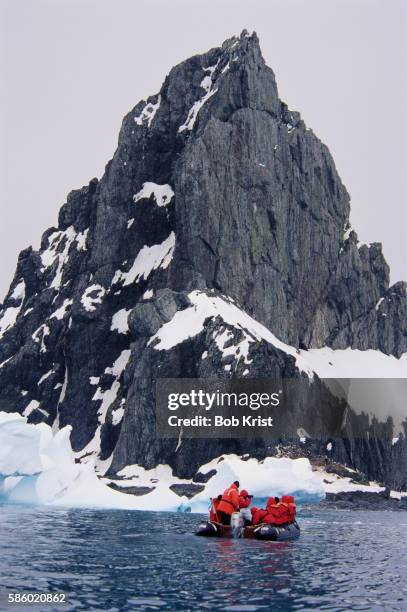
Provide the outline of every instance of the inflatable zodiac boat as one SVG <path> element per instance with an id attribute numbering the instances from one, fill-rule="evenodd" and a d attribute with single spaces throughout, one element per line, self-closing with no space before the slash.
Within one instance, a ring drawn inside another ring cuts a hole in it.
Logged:
<path id="1" fill-rule="evenodd" d="M 230 538 L 243 538 L 274 541 L 287 541 L 297 539 L 300 535 L 300 528 L 296 521 L 292 523 L 280 526 L 265 524 L 261 524 L 253 526 L 243 526 L 238 516 L 236 518 L 232 515 L 231 525 L 229 526 L 214 522 L 207 521 L 200 524 L 195 534 L 196 536 Z"/>

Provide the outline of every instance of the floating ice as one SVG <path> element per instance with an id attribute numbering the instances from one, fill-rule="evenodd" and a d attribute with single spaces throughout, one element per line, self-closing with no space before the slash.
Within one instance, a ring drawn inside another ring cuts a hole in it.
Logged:
<path id="1" fill-rule="evenodd" d="M 181 498 L 169 489 L 169 483 L 161 483 L 150 495 L 138 497 L 114 491 L 97 477 L 92 460 L 85 464 L 76 463 L 69 440 L 71 429 L 68 425 L 54 435 L 50 427 L 44 424 L 32 425 L 27 423 L 25 418 L 18 414 L 11 414 L 0 412 L 0 499 L 12 502 L 53 505 L 151 510 L 176 510 L 181 504 L 187 502 L 186 498 Z"/>
<path id="2" fill-rule="evenodd" d="M 342 478 L 326 472 L 321 468 L 313 469 L 307 458 L 294 459 L 269 457 L 260 463 L 257 459 L 224 454 L 199 468 L 201 473 L 206 474 L 213 469 L 217 473 L 206 483 L 205 489 L 190 500 L 175 494 L 170 488 L 172 484 L 191 484 L 191 480 L 183 480 L 174 476 L 171 468 L 167 465 L 161 465 L 149 470 L 137 465 L 131 465 L 122 469 L 116 484 L 123 489 L 135 486 L 154 488 L 151 493 L 141 496 L 134 496 L 113 490 L 108 485 L 112 480 L 105 478 L 98 479 L 92 459 L 87 463 L 76 463 L 69 439 L 71 429 L 68 425 L 54 434 L 49 426 L 44 424 L 30 425 L 22 415 L 0 412 L 0 498 L 13 502 L 45 504 L 52 505 L 174 511 L 187 508 L 193 512 L 206 512 L 210 498 L 221 493 L 236 479 L 259 501 L 271 495 L 294 494 L 300 499 L 309 500 L 322 498 L 325 491 L 360 490 L 379 491 L 384 489 L 374 482 L 368 486 L 353 484 L 350 478 Z M 122 417 L 119 407 L 117 417 Z"/>
<path id="3" fill-rule="evenodd" d="M 238 480 L 242 488 L 247 489 L 256 499 L 264 499 L 272 495 L 292 494 L 310 498 L 322 498 L 324 494 L 324 489 L 321 477 L 312 470 L 312 466 L 307 458 L 301 458 L 297 459 L 268 457 L 261 462 L 254 458 L 246 459 L 233 454 L 222 456 L 209 462 L 200 468 L 200 473 L 205 474 L 216 469 L 216 473 L 207 483 L 204 490 L 192 498 L 189 503 L 192 511 L 201 512 L 206 510 L 209 499 L 223 492 L 233 481 Z"/>

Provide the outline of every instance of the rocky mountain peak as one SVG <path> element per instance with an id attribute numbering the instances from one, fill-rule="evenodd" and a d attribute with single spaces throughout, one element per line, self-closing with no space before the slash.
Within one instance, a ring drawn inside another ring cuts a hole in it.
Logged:
<path id="1" fill-rule="evenodd" d="M 389 287 L 389 272 L 379 244 L 361 245 L 349 224 L 350 200 L 328 149 L 303 122 L 298 112 L 291 111 L 279 98 L 273 71 L 265 64 L 256 34 L 243 33 L 218 47 L 184 61 L 171 70 L 159 92 L 136 105 L 123 120 L 116 151 L 102 178 L 70 193 L 59 214 L 58 227 L 45 231 L 39 252 L 28 249 L 21 254 L 10 290 L 0 311 L 0 409 L 22 411 L 31 421 L 73 426 L 72 443 L 81 459 L 91 455 L 119 470 L 125 464 L 167 462 L 184 472 L 223 449 L 221 443 L 197 446 L 186 443 L 176 451 L 172 442 L 156 440 L 154 426 L 154 380 L 158 377 L 215 377 L 308 376 L 312 370 L 300 352 L 319 347 L 373 349 L 400 358 L 407 350 L 407 297 L 402 286 Z M 295 418 L 311 420 L 310 406 L 303 404 Z"/>

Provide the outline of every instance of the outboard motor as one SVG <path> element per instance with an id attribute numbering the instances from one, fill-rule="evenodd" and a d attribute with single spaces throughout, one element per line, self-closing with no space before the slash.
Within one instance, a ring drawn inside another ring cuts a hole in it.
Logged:
<path id="1" fill-rule="evenodd" d="M 231 514 L 231 523 L 230 523 L 232 535 L 233 538 L 240 538 L 242 535 L 244 523 L 244 519 L 243 518 L 238 511 Z"/>

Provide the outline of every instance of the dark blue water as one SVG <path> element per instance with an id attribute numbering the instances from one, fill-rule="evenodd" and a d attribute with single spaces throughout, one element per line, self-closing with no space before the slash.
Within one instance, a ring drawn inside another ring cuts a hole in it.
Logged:
<path id="1" fill-rule="evenodd" d="M 307 511 L 299 518 L 303 533 L 297 542 L 281 543 L 197 538 L 191 534 L 200 519 L 198 515 L 34 508 L 2 505 L 0 509 L 0 575 L 2 610 L 126 610 L 219 610 L 240 612 L 299 610 L 407 610 L 407 513 L 369 512 Z M 69 604 L 58 608 L 54 606 L 12 607 L 5 604 L 4 593 L 16 590 L 66 592 Z"/>

